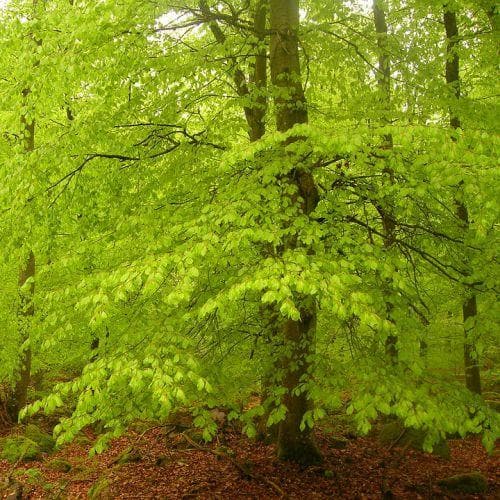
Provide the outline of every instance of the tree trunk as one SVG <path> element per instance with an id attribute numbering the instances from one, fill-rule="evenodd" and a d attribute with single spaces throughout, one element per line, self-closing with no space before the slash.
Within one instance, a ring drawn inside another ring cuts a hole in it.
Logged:
<path id="1" fill-rule="evenodd" d="M 250 81 L 255 87 L 253 94 L 249 113 L 246 113 L 249 130 L 249 138 L 252 143 L 262 138 L 265 133 L 265 117 L 267 109 L 267 97 L 266 93 L 267 81 L 267 51 L 265 47 L 265 35 L 267 15 L 267 6 L 268 0 L 258 0 L 254 13 L 254 31 L 258 41 L 255 45 L 256 54 L 253 69 L 253 75 L 251 75 Z M 252 88 L 249 92 L 252 93 Z"/>
<path id="2" fill-rule="evenodd" d="M 454 101 L 449 110 L 450 119 L 450 126 L 455 129 L 461 128 L 461 121 L 458 113 L 457 106 L 461 96 L 460 77 L 460 61 L 458 52 L 459 36 L 456 12 L 448 9 L 445 4 L 443 19 L 445 27 L 447 40 L 446 81 L 451 90 L 454 97 Z M 477 394 L 481 394 L 481 384 L 480 377 L 479 356 L 472 337 L 474 321 L 477 315 L 477 300 L 472 290 L 465 288 L 466 297 L 462 305 L 464 328 L 464 358 L 466 387 L 471 391 Z M 465 233 L 469 227 L 469 218 L 467 206 L 462 199 L 456 199 L 456 213 Z M 464 262 L 467 273 L 470 274 L 469 265 L 467 255 Z M 462 190 L 462 183 L 457 188 Z"/>
<path id="3" fill-rule="evenodd" d="M 280 459 L 293 461 L 303 465 L 312 465 L 321 462 L 321 456 L 306 425 L 302 430 L 301 425 L 304 414 L 312 408 L 306 389 L 298 389 L 308 376 L 309 366 L 308 358 L 312 352 L 314 343 L 314 337 L 316 329 L 316 312 L 314 308 L 305 308 L 301 312 L 301 321 L 286 320 L 283 328 L 285 347 L 288 356 L 283 361 L 285 375 L 282 383 L 287 390 L 283 402 L 287 409 L 285 419 L 280 423 L 278 431 L 278 448 L 277 452 Z"/>
<path id="4" fill-rule="evenodd" d="M 36 266 L 35 255 L 31 249 L 29 255 L 24 265 L 20 268 L 18 281 L 20 297 L 19 319 L 19 330 L 21 345 L 25 343 L 29 338 L 29 330 L 34 314 L 34 300 L 35 282 L 34 284 Z M 10 418 L 14 421 L 17 421 L 19 412 L 27 403 L 27 393 L 30 382 L 31 374 L 31 367 L 32 353 L 31 348 L 28 344 L 21 353 L 20 360 L 19 374 L 15 384 L 13 392 L 7 403 Z M 22 113 L 20 118 L 21 128 L 21 136 L 24 148 L 24 152 L 28 155 L 34 151 L 35 147 L 35 119 L 28 120 L 26 115 Z M 25 104 L 32 90 L 28 87 L 26 87 L 22 91 L 23 101 Z M 33 13 L 38 6 L 38 0 L 32 0 Z M 31 280 L 29 285 L 26 290 L 21 290 L 28 280 Z M 41 45 L 41 40 L 35 40 L 36 45 Z M 34 66 L 37 67 L 40 62 L 36 61 Z"/>
<path id="5" fill-rule="evenodd" d="M 19 330 L 22 344 L 29 338 L 29 328 L 31 320 L 34 314 L 34 308 L 33 297 L 34 293 L 35 261 L 35 257 L 32 250 L 25 264 L 20 270 L 19 275 L 19 287 L 22 288 L 29 279 L 32 279 L 27 289 L 20 293 Z M 17 421 L 19 412 L 27 404 L 27 393 L 30 382 L 31 368 L 31 360 L 32 356 L 31 347 L 28 346 L 21 352 L 19 373 L 11 396 L 7 405 L 9 414 L 12 421 Z"/>
<path id="6" fill-rule="evenodd" d="M 479 361 L 478 354 L 474 343 L 469 336 L 469 332 L 473 330 L 473 327 L 467 328 L 466 323 L 469 318 L 475 318 L 477 314 L 477 303 L 475 294 L 465 298 L 462 308 L 463 316 L 465 337 L 464 348 L 465 382 L 467 387 L 472 393 L 481 394 L 481 383 Z"/>
<path id="7" fill-rule="evenodd" d="M 373 0 L 373 12 L 374 24 L 377 37 L 378 60 L 377 75 L 377 84 L 382 111 L 382 124 L 387 125 L 391 123 L 390 112 L 391 114 L 391 63 L 387 45 L 388 33 L 388 29 L 385 12 L 381 4 L 380 0 Z M 380 215 L 383 228 L 383 242 L 387 252 L 393 247 L 395 240 L 395 222 L 391 208 L 379 205 L 377 208 Z M 397 343 L 398 339 L 396 335 L 391 334 L 386 338 L 385 345 L 385 351 L 387 356 L 392 364 L 396 364 L 398 355 Z M 387 318 L 391 321 L 391 317 L 394 306 L 391 300 L 391 284 L 389 281 L 385 287 L 384 295 L 386 296 L 385 305 Z M 382 148 L 388 150 L 393 149 L 393 135 L 387 132 L 383 137 Z M 387 165 L 384 169 L 384 173 L 388 176 L 391 183 L 393 182 L 393 172 Z"/>
<path id="8" fill-rule="evenodd" d="M 243 107 L 250 142 L 256 142 L 262 138 L 266 130 L 265 116 L 267 111 L 267 68 L 266 25 L 269 0 L 258 0 L 253 11 L 253 25 L 256 41 L 254 45 L 255 55 L 252 71 L 248 78 L 238 65 L 233 71 L 233 80 L 239 97 L 250 97 L 251 102 Z M 271 346 L 277 336 L 276 319 L 279 315 L 275 307 L 271 304 L 261 305 L 259 312 L 261 324 L 268 332 L 266 340 Z M 276 441 L 278 432 L 277 425 L 267 428 L 267 421 L 272 408 L 267 404 L 265 413 L 259 420 L 257 424 L 258 432 L 258 438 L 269 443 Z M 270 395 L 274 382 L 276 368 L 262 377 L 262 399 L 264 403 Z M 213 20 L 210 24 L 211 31 L 218 43 L 222 44 L 226 43 L 226 37 L 218 25 Z M 211 13 L 206 0 L 200 0 L 199 5 L 201 12 L 207 19 L 211 19 Z M 264 247 L 261 252 L 265 256 L 271 253 L 272 249 Z"/>
<path id="9" fill-rule="evenodd" d="M 232 76 L 237 92 L 240 97 L 251 98 L 251 104 L 243 106 L 248 129 L 249 141 L 254 142 L 260 139 L 265 134 L 265 123 L 264 119 L 267 107 L 267 100 L 265 90 L 267 83 L 267 54 L 263 44 L 265 40 L 265 32 L 267 13 L 267 7 L 268 0 L 258 0 L 254 12 L 254 29 L 257 40 L 255 61 L 253 67 L 253 75 L 251 75 L 249 82 L 244 72 L 238 64 L 234 69 Z M 206 0 L 199 0 L 198 4 L 202 14 L 209 22 L 209 26 L 212 33 L 217 42 L 223 46 L 226 42 L 226 37 L 217 22 L 213 21 L 213 16 L 208 5 Z M 253 92 L 248 83 L 254 84 L 257 92 Z"/>
<path id="10" fill-rule="evenodd" d="M 278 435 L 278 455 L 281 459 L 290 460 L 306 465 L 318 463 L 321 457 L 308 428 L 300 429 L 305 412 L 309 410 L 310 402 L 306 391 L 298 389 L 299 385 L 307 380 L 309 369 L 309 358 L 312 352 L 316 327 L 316 305 L 311 302 L 300 307 L 300 320 L 285 319 L 282 328 L 285 353 L 282 359 L 284 375 L 282 383 L 286 390 L 284 401 L 287 410 L 284 420 L 280 423 Z M 308 117 L 305 95 L 302 87 L 298 44 L 299 8 L 298 0 L 270 0 L 271 35 L 270 48 L 270 62 L 272 82 L 276 89 L 275 101 L 276 122 L 278 131 L 285 132 L 297 124 L 307 123 Z M 318 192 L 311 172 L 303 168 L 296 168 L 288 175 L 288 181 L 295 184 L 302 199 L 301 208 L 304 214 L 309 215 L 316 208 L 318 201 Z M 292 239 L 287 248 L 293 248 L 297 243 Z M 292 137 L 288 142 L 301 139 Z"/>
<path id="11" fill-rule="evenodd" d="M 20 268 L 18 281 L 20 292 L 19 327 L 21 345 L 29 339 L 29 329 L 32 318 L 34 314 L 34 304 L 33 299 L 35 287 L 34 283 L 35 273 L 35 257 L 33 251 L 30 251 L 28 258 L 24 265 Z M 19 411 L 26 405 L 27 399 L 27 393 L 30 381 L 31 373 L 31 362 L 32 354 L 31 347 L 27 346 L 21 353 L 20 360 L 19 374 L 15 384 L 14 389 L 7 404 L 9 415 L 12 421 L 17 421 Z M 25 114 L 22 114 L 20 119 L 21 125 L 21 135 L 23 142 L 25 153 L 29 154 L 34 151 L 35 145 L 35 119 L 28 120 Z M 26 101 L 31 91 L 28 87 L 22 90 L 23 101 Z M 31 282 L 27 290 L 21 291 L 21 289 L 29 279 Z M 36 0 L 34 0 L 34 6 L 36 6 Z"/>

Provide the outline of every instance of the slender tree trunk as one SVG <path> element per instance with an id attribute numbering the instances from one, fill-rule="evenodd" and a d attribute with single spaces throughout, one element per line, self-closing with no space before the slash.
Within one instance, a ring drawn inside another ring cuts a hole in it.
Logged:
<path id="1" fill-rule="evenodd" d="M 254 142 L 261 139 L 265 133 L 266 129 L 265 117 L 268 105 L 267 98 L 267 67 L 266 24 L 269 7 L 269 0 L 258 0 L 254 12 L 254 31 L 257 41 L 255 45 L 256 56 L 253 68 L 253 73 L 250 77 L 250 83 L 254 85 L 251 112 L 246 112 L 250 141 Z M 267 408 L 257 424 L 258 430 L 258 438 L 268 443 L 276 442 L 279 430 L 276 424 L 267 427 L 267 422 L 273 406 L 265 403 L 272 394 L 272 389 L 276 382 L 274 377 L 278 367 L 274 366 L 272 370 L 264 374 L 262 380 L 262 400 Z M 262 328 L 266 330 L 266 341 L 272 348 L 278 337 L 277 319 L 279 314 L 274 304 L 265 304 L 260 307 L 260 320 Z M 262 255 L 267 256 L 273 252 L 272 247 L 263 247 Z"/>
<path id="2" fill-rule="evenodd" d="M 387 126 L 391 121 L 391 62 L 387 45 L 388 39 L 388 28 L 386 18 L 386 14 L 381 4 L 380 0 L 373 0 L 373 14 L 375 29 L 377 37 L 378 60 L 377 75 L 377 83 L 382 112 L 382 123 Z M 381 218 L 383 229 L 383 241 L 385 249 L 389 252 L 395 242 L 395 222 L 391 207 L 377 206 Z M 396 364 L 398 355 L 397 344 L 398 339 L 396 335 L 391 334 L 386 338 L 385 345 L 386 354 L 389 358 L 392 364 Z M 394 306 L 390 298 L 391 294 L 391 283 L 388 281 L 385 292 L 386 300 L 386 314 L 390 321 Z M 393 147 L 393 139 L 392 134 L 386 133 L 383 137 L 382 149 L 391 150 Z M 389 177 L 390 182 L 393 183 L 393 172 L 387 165 L 384 169 L 384 174 Z"/>
<path id="3" fill-rule="evenodd" d="M 380 0 L 373 0 L 373 10 L 374 22 L 377 38 L 378 59 L 377 76 L 377 81 L 383 115 L 382 122 L 386 125 L 391 124 L 391 62 L 388 47 L 388 28 L 386 18 L 386 14 L 381 4 Z M 384 135 L 384 142 L 383 147 L 387 149 L 392 149 L 393 145 L 393 138 L 391 133 Z"/>
<path id="4" fill-rule="evenodd" d="M 31 250 L 25 264 L 19 271 L 19 279 L 18 283 L 21 290 L 29 279 L 30 281 L 28 288 L 20 292 L 19 328 L 21 344 L 29 339 L 29 329 L 32 318 L 34 314 L 34 305 L 33 301 L 34 289 L 35 265 L 35 258 L 34 254 Z M 30 382 L 31 372 L 31 362 L 32 354 L 31 347 L 28 346 L 21 352 L 19 372 L 12 395 L 8 404 L 9 415 L 12 421 L 17 421 L 19 412 L 27 403 L 27 394 Z"/>
<path id="5" fill-rule="evenodd" d="M 445 6 L 443 18 L 446 32 L 447 43 L 446 82 L 453 92 L 454 101 L 450 107 L 450 126 L 455 129 L 461 128 L 461 122 L 457 108 L 461 96 L 460 79 L 460 61 L 458 51 L 459 35 L 456 12 Z M 479 357 L 473 338 L 474 325 L 477 314 L 477 300 L 473 290 L 465 287 L 465 297 L 462 307 L 464 330 L 464 358 L 466 387 L 471 391 L 477 394 L 481 394 L 481 387 Z M 465 233 L 469 227 L 469 217 L 467 207 L 463 198 L 457 199 L 455 200 L 456 208 L 456 213 Z M 470 273 L 468 259 L 466 256 L 465 261 L 466 270 Z M 462 191 L 462 183 L 457 188 Z"/>
<path id="6" fill-rule="evenodd" d="M 266 36 L 266 24 L 269 6 L 269 0 L 257 0 L 253 13 L 253 25 L 256 41 L 254 45 L 255 57 L 251 74 L 247 77 L 239 66 L 233 69 L 233 80 L 239 97 L 250 97 L 250 103 L 243 107 L 250 142 L 256 142 L 262 138 L 266 130 L 265 118 L 267 110 L 267 59 Z M 273 305 L 269 304 L 261 306 L 259 311 L 260 319 L 263 329 L 267 330 L 266 340 L 271 346 L 277 337 L 276 319 L 279 315 Z M 267 428 L 267 422 L 271 408 L 266 408 L 266 412 L 259 420 L 257 424 L 259 438 L 268 442 L 276 441 L 278 432 L 276 425 Z M 262 380 L 262 398 L 264 402 L 270 395 L 274 380 L 276 369 L 264 374 Z M 226 43 L 226 37 L 216 22 L 211 21 L 210 28 L 215 39 L 221 44 Z M 206 0 L 199 0 L 200 11 L 207 19 L 211 19 L 211 13 Z M 271 253 L 272 249 L 262 248 L 263 256 Z"/>
<path id="7" fill-rule="evenodd" d="M 250 82 L 254 85 L 255 89 L 250 89 L 250 93 L 253 94 L 250 109 L 250 113 L 246 113 L 249 130 L 249 138 L 252 143 L 262 138 L 265 133 L 265 117 L 267 109 L 267 52 L 265 42 L 266 23 L 268 10 L 268 0 L 258 0 L 254 13 L 254 30 L 257 42 L 255 46 L 256 53 L 255 60 L 253 67 L 253 73 L 250 77 Z"/>
<path id="8" fill-rule="evenodd" d="M 378 56 L 377 79 L 378 89 L 382 106 L 382 123 L 390 126 L 392 115 L 392 91 L 391 62 L 388 44 L 388 27 L 383 0 L 373 0 L 373 15 L 377 41 Z M 387 207 L 377 207 L 383 224 L 384 246 L 388 251 L 394 246 L 396 239 L 396 222 L 391 205 Z M 388 335 L 385 344 L 385 351 L 392 364 L 396 364 L 398 360 L 397 335 Z M 392 294 L 389 281 L 386 291 L 386 310 L 388 318 L 391 322 L 391 317 L 394 306 L 390 298 Z M 393 137 L 391 133 L 386 133 L 383 137 L 382 149 L 393 150 Z M 391 168 L 386 166 L 383 172 L 388 176 L 390 184 L 394 184 L 394 174 Z M 423 358 L 427 350 L 426 340 L 420 340 L 420 351 Z M 419 318 L 423 325 L 428 326 L 428 320 L 417 312 Z M 411 305 L 415 312 L 415 306 Z"/>
<path id="9" fill-rule="evenodd" d="M 258 0 L 254 12 L 254 30 L 257 38 L 256 51 L 256 56 L 253 68 L 253 75 L 248 79 L 241 67 L 238 64 L 232 71 L 232 76 L 238 95 L 246 98 L 250 97 L 251 103 L 243 106 L 246 120 L 248 127 L 248 133 L 250 141 L 254 142 L 260 139 L 265 133 L 265 117 L 267 106 L 267 100 L 265 90 L 267 83 L 267 55 L 264 43 L 268 0 Z M 226 37 L 218 24 L 214 21 L 210 21 L 209 25 L 213 35 L 217 42 L 222 45 L 226 42 Z M 208 20 L 213 19 L 212 14 L 206 0 L 199 0 L 198 5 L 203 16 Z M 255 85 L 255 91 L 249 87 L 249 83 Z"/>
<path id="10" fill-rule="evenodd" d="M 34 301 L 36 261 L 34 253 L 31 249 L 25 263 L 20 269 L 18 281 L 20 292 L 19 327 L 21 346 L 29 339 L 29 331 L 34 313 Z M 17 421 L 19 412 L 26 404 L 31 375 L 31 365 L 32 355 L 31 346 L 27 345 L 21 353 L 20 360 L 19 374 L 15 384 L 12 396 L 8 403 L 9 415 L 13 421 Z M 25 152 L 27 156 L 35 150 L 35 122 L 34 118 L 28 119 L 26 114 L 22 113 L 20 118 L 21 128 L 21 135 Z M 25 87 L 22 92 L 23 103 L 26 103 L 31 92 L 31 88 Z M 38 0 L 32 0 L 34 14 L 38 4 Z M 35 44 L 40 45 L 41 41 L 35 39 Z M 29 279 L 29 287 L 24 288 Z M 39 64 L 37 60 L 35 67 Z"/>
<path id="11" fill-rule="evenodd" d="M 32 318 L 34 314 L 34 304 L 33 299 L 34 291 L 35 265 L 36 267 L 34 253 L 30 251 L 26 261 L 19 271 L 19 278 L 18 282 L 20 291 L 19 327 L 20 339 L 22 345 L 29 337 L 29 329 Z M 30 381 L 31 371 L 31 360 L 32 356 L 31 347 L 29 346 L 24 348 L 21 354 L 19 372 L 12 395 L 8 404 L 9 414 L 13 421 L 17 421 L 19 411 L 26 405 L 27 399 L 27 393 Z M 21 125 L 24 144 L 24 150 L 28 154 L 34 151 L 35 143 L 35 124 L 34 120 L 28 121 L 25 115 L 21 115 Z M 30 89 L 23 89 L 23 97 L 25 101 L 30 93 Z M 23 290 L 22 289 L 28 280 L 30 280 L 29 286 Z"/>
<path id="12" fill-rule="evenodd" d="M 290 460 L 306 465 L 319 462 L 321 457 L 308 428 L 300 429 L 304 413 L 310 409 L 310 403 L 307 392 L 298 390 L 299 385 L 307 380 L 309 369 L 309 360 L 313 349 L 316 326 L 316 306 L 312 301 L 300 307 L 300 320 L 286 319 L 282 327 L 285 352 L 282 362 L 284 374 L 283 384 L 286 389 L 284 400 L 287 412 L 284 420 L 280 423 L 278 437 L 278 455 L 281 459 Z M 299 15 L 299 0 L 270 0 L 271 36 L 270 53 L 271 78 L 276 90 L 275 104 L 277 129 L 282 132 L 287 131 L 295 125 L 307 123 L 308 117 L 305 95 L 302 87 L 298 43 Z M 301 208 L 304 214 L 309 215 L 316 208 L 318 201 L 318 192 L 311 172 L 303 168 L 295 168 L 288 177 L 288 181 L 295 184 L 302 199 Z M 297 243 L 292 240 L 287 246 L 292 249 Z M 289 142 L 301 139 L 292 137 Z"/>

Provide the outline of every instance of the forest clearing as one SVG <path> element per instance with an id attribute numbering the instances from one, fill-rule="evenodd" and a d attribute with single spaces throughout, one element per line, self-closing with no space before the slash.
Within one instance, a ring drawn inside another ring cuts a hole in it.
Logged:
<path id="1" fill-rule="evenodd" d="M 422 498 L 499 498 L 500 360 L 499 249 L 499 5 L 491 0 L 0 0 L 0 497 L 9 499 L 222 498 Z"/>

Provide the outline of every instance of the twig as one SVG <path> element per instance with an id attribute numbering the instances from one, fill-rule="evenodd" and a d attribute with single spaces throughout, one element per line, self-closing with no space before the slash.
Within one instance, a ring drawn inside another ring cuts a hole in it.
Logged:
<path id="1" fill-rule="evenodd" d="M 397 438 L 391 444 L 388 448 L 388 451 L 391 451 L 394 446 L 400 441 L 407 431 L 407 428 L 404 428 L 403 430 Z"/>

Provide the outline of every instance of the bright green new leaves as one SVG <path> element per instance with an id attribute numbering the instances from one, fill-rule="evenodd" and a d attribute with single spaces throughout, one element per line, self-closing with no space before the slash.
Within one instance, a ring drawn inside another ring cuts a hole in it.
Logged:
<path id="1" fill-rule="evenodd" d="M 275 133 L 269 111 L 266 136 L 249 145 L 243 108 L 252 104 L 258 92 L 241 95 L 233 88 L 235 71 L 250 72 L 256 49 L 250 14 L 255 2 L 209 3 L 227 40 L 217 44 L 196 2 L 127 2 L 42 2 L 35 13 L 30 2 L 14 2 L 2 15 L 0 46 L 2 140 L 0 144 L 0 216 L 1 260 L 0 326 L 6 338 L 0 353 L 1 379 L 11 381 L 18 364 L 16 267 L 27 247 L 37 254 L 36 313 L 30 335 L 35 369 L 73 374 L 27 412 L 53 411 L 68 404 L 73 412 L 56 429 L 61 444 L 87 425 L 102 422 L 106 436 L 94 447 L 97 451 L 135 419 L 165 419 L 178 407 L 189 407 L 207 440 L 217 431 L 207 409 L 216 405 L 231 407 L 249 435 L 256 434 L 255 420 L 266 416 L 268 426 L 282 421 L 287 412 L 278 361 L 287 354 L 278 330 L 284 320 L 299 320 L 301 306 L 314 303 L 318 309 L 318 326 L 309 379 L 299 386 L 317 406 L 304 415 L 302 427 L 311 427 L 329 411 L 346 406 L 364 433 L 379 415 L 397 415 L 407 426 L 429 429 L 429 446 L 445 433 L 482 433 L 490 445 L 499 424 L 494 414 L 448 379 L 463 357 L 459 291 L 465 285 L 478 294 L 480 309 L 474 333 L 478 350 L 488 355 L 497 324 L 493 307 L 497 283 L 498 149 L 494 111 L 496 46 L 482 13 L 462 17 L 464 74 L 463 131 L 448 131 L 446 110 L 452 103 L 442 76 L 444 65 L 441 7 L 428 2 L 388 2 L 390 31 L 388 41 L 393 61 L 393 121 L 380 128 L 382 111 L 376 90 L 376 43 L 370 16 L 349 4 L 302 1 L 301 55 L 308 68 L 309 125 L 296 126 L 286 134 Z M 302 213 L 296 186 L 290 179 L 299 169 L 313 173 L 320 199 L 312 215 Z M 22 148 L 21 114 L 36 120 L 36 150 L 28 155 Z M 466 236 L 455 212 L 455 199 L 466 200 L 471 220 Z M 383 344 L 396 335 L 399 365 L 388 369 Z M 383 213 L 390 213 L 396 229 L 393 246 L 384 245 Z M 271 381 L 261 402 L 249 408 L 246 404 L 253 391 L 260 389 L 262 379 Z M 395 145 L 389 150 L 380 145 L 383 134 L 391 134 Z M 23 101 L 21 93 L 28 86 L 32 91 Z M 271 103 L 273 88 L 265 88 Z"/>

